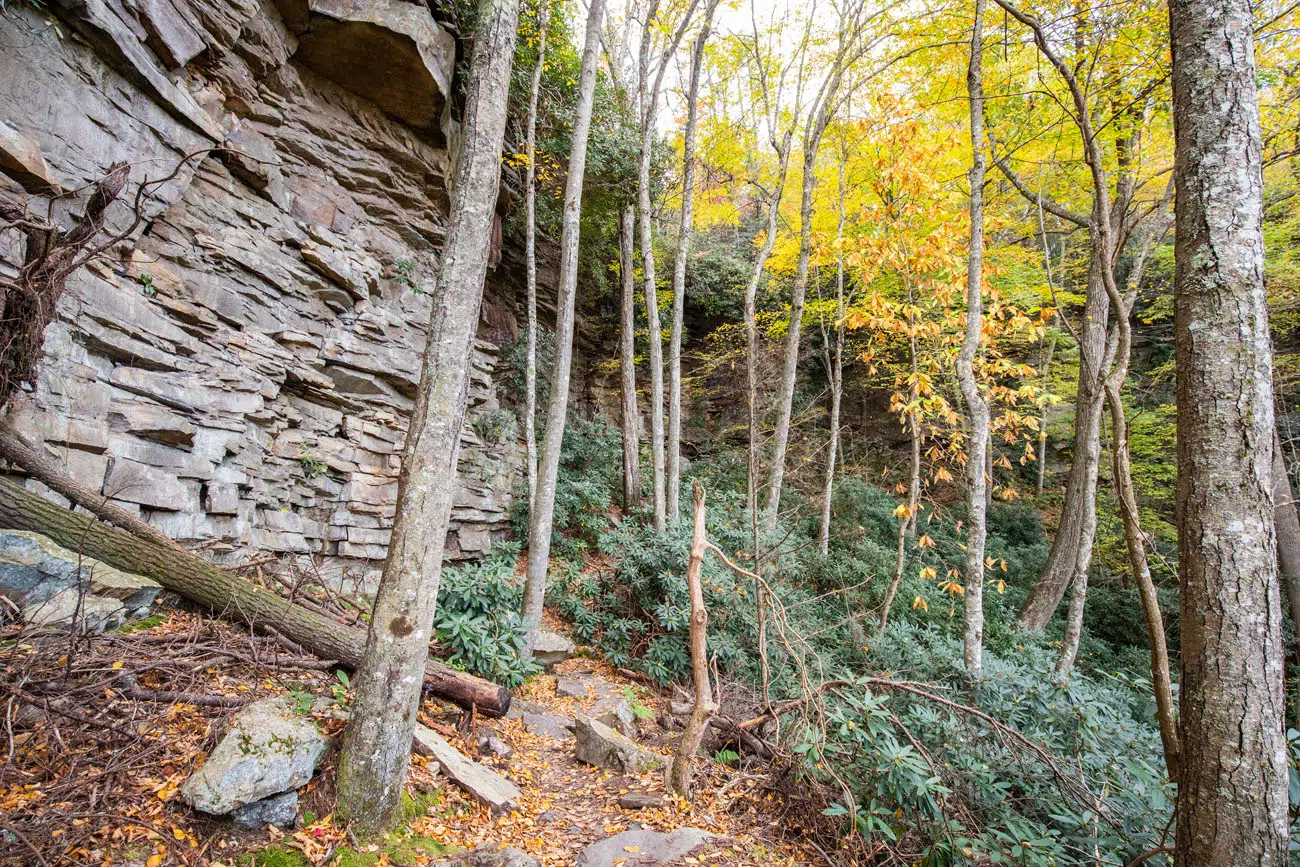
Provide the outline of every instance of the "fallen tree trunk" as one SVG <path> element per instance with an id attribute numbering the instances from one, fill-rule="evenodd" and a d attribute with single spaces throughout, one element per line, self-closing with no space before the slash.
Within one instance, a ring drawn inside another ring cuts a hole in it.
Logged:
<path id="1" fill-rule="evenodd" d="M 124 570 L 143 575 L 226 618 L 273 630 L 321 657 L 338 660 L 341 665 L 352 668 L 359 664 L 365 644 L 365 632 L 336 622 L 221 569 L 171 541 L 151 527 L 64 477 L 54 479 L 59 484 L 49 484 L 49 468 L 39 471 L 40 460 L 32 467 L 25 461 L 16 461 L 45 483 L 87 509 L 108 517 L 115 527 L 47 501 L 7 479 L 0 479 L 0 527 L 42 533 L 61 545 Z M 425 666 L 424 689 L 431 694 L 492 716 L 504 715 L 512 698 L 504 688 L 430 659 Z M 10 458 L 15 442 L 12 435 L 0 434 L 0 452 Z"/>

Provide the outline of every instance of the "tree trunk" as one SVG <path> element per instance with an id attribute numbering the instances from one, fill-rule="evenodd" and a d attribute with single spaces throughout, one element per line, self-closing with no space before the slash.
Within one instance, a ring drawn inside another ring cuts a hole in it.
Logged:
<path id="1" fill-rule="evenodd" d="M 635 355 L 635 298 L 634 255 L 635 207 L 629 204 L 621 213 L 620 242 L 620 276 L 621 280 L 620 327 L 621 418 L 623 450 L 623 504 L 625 513 L 639 505 L 641 497 L 641 480 L 639 460 L 639 434 L 641 422 L 637 405 Z"/>
<path id="2" fill-rule="evenodd" d="M 1036 498 L 1040 501 L 1043 495 L 1045 478 L 1047 454 L 1047 443 L 1048 405 L 1046 401 L 1046 394 L 1050 381 L 1050 368 L 1057 340 L 1053 337 L 1049 343 L 1041 371 L 1043 395 L 1040 399 L 1041 417 L 1039 423 L 1038 458 L 1036 493 Z"/>
<path id="3" fill-rule="evenodd" d="M 985 180 L 983 87 L 982 82 L 982 34 L 985 0 L 976 0 L 967 81 L 970 106 L 970 133 L 973 151 L 969 180 L 970 192 L 970 235 L 967 268 L 967 320 L 963 342 L 955 364 L 969 421 L 970 435 L 966 468 L 968 479 L 968 513 L 965 574 L 963 655 L 967 675 L 973 682 L 982 676 L 984 557 L 988 501 L 986 493 L 990 481 L 985 477 L 989 434 L 989 407 L 978 386 L 973 364 L 979 349 L 982 324 L 982 266 L 984 239 L 983 190 Z"/>
<path id="4" fill-rule="evenodd" d="M 574 331 L 582 193 L 585 175 L 585 161 L 593 111 L 595 84 L 604 14 L 604 0 L 592 0 L 589 7 L 585 41 L 580 70 L 579 93 L 571 139 L 561 235 L 561 261 L 555 344 L 555 355 L 537 495 L 530 515 L 528 569 L 524 592 L 522 616 L 525 630 L 521 654 L 530 657 L 541 625 L 548 567 L 559 465 L 566 422 Z"/>
<path id="5" fill-rule="evenodd" d="M 335 660 L 343 667 L 355 669 L 361 663 L 365 633 L 286 600 L 202 559 L 101 497 L 71 483 L 74 503 L 101 513 L 101 521 L 83 513 L 70 511 L 30 492 L 8 479 L 0 479 L 0 527 L 41 533 L 61 545 L 115 567 L 151 578 L 166 588 L 230 620 L 258 628 L 271 628 L 322 658 Z M 453 669 L 439 661 L 426 660 L 422 687 L 433 695 L 496 717 L 509 709 L 510 693 L 496 684 Z M 11 450 L 6 446 L 5 457 L 10 460 Z M 137 532 L 140 526 L 152 532 Z"/>
<path id="6" fill-rule="evenodd" d="M 641 124 L 641 142 L 638 183 L 638 214 L 648 332 L 648 361 L 650 369 L 651 388 L 649 412 L 651 425 L 652 505 L 654 526 L 657 533 L 663 533 L 666 527 L 666 488 L 663 363 L 662 339 L 657 294 L 656 267 L 653 242 L 651 183 L 651 169 L 655 111 L 658 92 L 649 86 L 649 56 L 653 18 L 647 14 L 642 34 L 640 78 Z"/>
<path id="7" fill-rule="evenodd" d="M 693 536 L 686 574 L 691 610 L 689 637 L 695 692 L 695 703 L 685 729 L 676 744 L 668 778 L 668 790 L 689 799 L 691 792 L 691 765 L 709 721 L 715 709 L 713 694 L 710 684 L 707 650 L 707 628 L 708 614 L 703 597 L 702 582 L 702 565 L 707 546 L 703 488 L 697 480 L 693 482 Z"/>
<path id="8" fill-rule="evenodd" d="M 1272 363 L 1264 279 L 1263 208 L 1260 129 L 1254 69 L 1252 8 L 1248 0 L 1169 0 L 1175 135 L 1176 230 L 1175 251 L 1175 356 L 1177 376 L 1178 512 L 1181 599 L 1180 762 L 1175 861 L 1177 867 L 1214 867 L 1245 864 L 1275 867 L 1288 863 L 1288 769 L 1284 734 L 1283 635 L 1273 505 L 1273 420 Z"/>
<path id="9" fill-rule="evenodd" d="M 707 6 L 702 28 L 692 47 L 687 100 L 687 116 L 683 133 L 683 188 L 678 243 L 674 261 L 672 319 L 669 349 L 669 420 L 667 438 L 666 516 L 668 521 L 676 522 L 679 510 L 681 462 L 681 426 L 682 404 L 681 360 L 687 259 L 690 247 L 695 168 L 695 133 L 697 121 L 699 84 L 706 42 L 709 36 L 711 21 L 717 0 Z"/>
<path id="10" fill-rule="evenodd" d="M 918 517 L 919 505 L 921 459 L 921 444 L 919 422 L 914 409 L 908 418 L 911 451 L 907 511 L 899 528 L 896 557 L 896 570 L 882 605 L 877 628 L 883 630 L 887 624 L 892 605 L 901 582 L 906 561 L 906 545 L 909 535 L 914 535 Z M 912 376 L 912 385 L 909 391 L 909 403 L 915 405 L 919 395 L 917 381 L 917 351 L 916 340 L 913 336 L 909 342 L 909 352 Z M 915 325 L 910 320 L 913 315 L 909 313 L 909 331 Z M 909 309 L 912 305 L 911 289 L 909 284 Z"/>
<path id="11" fill-rule="evenodd" d="M 537 481 L 536 402 L 537 294 L 536 241 L 536 120 L 542 74 L 546 57 L 549 0 L 543 0 L 538 6 L 539 45 L 536 64 L 532 74 L 526 128 L 526 157 L 527 161 L 525 199 L 525 248 L 527 304 L 525 394 L 525 428 L 528 508 L 530 517 L 534 509 Z"/>
<path id="12" fill-rule="evenodd" d="M 1300 524 L 1284 452 L 1275 426 L 1274 436 L 1273 485 L 1275 505 L 1275 519 L 1280 577 L 1285 590 L 1294 634 L 1300 637 Z M 1295 656 L 1300 658 L 1300 638 L 1297 638 Z"/>
<path id="13" fill-rule="evenodd" d="M 845 167 L 847 160 L 846 154 L 840 163 L 838 178 L 838 215 L 836 239 L 837 257 L 835 343 L 830 365 L 830 389 L 831 393 L 830 434 L 828 445 L 826 474 L 823 495 L 821 522 L 818 539 L 819 552 L 825 557 L 828 553 L 830 524 L 837 454 L 839 450 L 839 432 L 842 395 L 842 383 L 845 305 L 844 286 L 845 259 L 843 249 L 845 217 Z"/>
<path id="14" fill-rule="evenodd" d="M 1092 540 L 1095 530 L 1095 502 L 1100 456 L 1100 422 L 1103 410 L 1102 364 L 1104 359 L 1109 302 L 1102 283 L 1095 256 L 1090 263 L 1084 314 L 1079 332 L 1081 361 L 1079 374 L 1074 429 L 1074 453 L 1066 484 L 1065 497 L 1058 529 L 1042 572 L 1024 602 L 1018 616 L 1018 625 L 1032 632 L 1041 632 L 1052 617 L 1071 582 L 1080 571 L 1086 573 L 1090 565 Z"/>
<path id="15" fill-rule="evenodd" d="M 470 357 L 478 321 L 498 190 L 506 114 L 504 95 L 508 90 L 516 37 L 518 0 L 482 0 L 463 120 L 463 136 L 454 183 L 448 231 L 431 317 L 418 397 L 409 425 L 398 484 L 398 502 L 389 553 L 377 593 L 363 659 L 356 673 L 353 715 L 345 733 L 337 777 L 338 811 L 362 828 L 379 828 L 395 819 L 404 780 L 438 589 L 446 532 L 455 489 L 459 443 L 465 414 Z"/>

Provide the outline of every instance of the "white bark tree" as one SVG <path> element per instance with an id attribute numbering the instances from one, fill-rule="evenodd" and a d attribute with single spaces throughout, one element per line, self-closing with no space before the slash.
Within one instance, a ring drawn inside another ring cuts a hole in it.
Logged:
<path id="1" fill-rule="evenodd" d="M 345 732 L 336 785 L 339 812 L 360 828 L 379 828 L 392 822 L 400 803 L 438 593 L 442 558 L 456 479 L 459 444 L 466 408 L 471 354 L 479 316 L 498 190 L 507 107 L 500 95 L 508 91 L 517 31 L 518 0 L 484 0 L 480 8 L 463 121 L 463 136 L 452 191 L 451 215 L 431 315 L 418 395 L 408 429 L 399 478 L 396 516 L 388 556 L 374 602 L 364 656 L 354 676 L 355 693 L 351 720 Z"/>
<path id="2" fill-rule="evenodd" d="M 687 261 L 690 249 L 695 172 L 695 135 L 698 112 L 699 86 L 705 49 L 718 0 L 707 0 L 702 27 L 692 46 L 687 97 L 687 116 L 683 132 L 683 186 L 677 249 L 674 258 L 672 318 L 669 347 L 669 413 L 667 437 L 666 521 L 676 522 L 679 510 L 681 463 L 682 384 L 681 361 Z"/>
<path id="3" fill-rule="evenodd" d="M 590 0 L 579 80 L 579 93 L 572 133 L 562 221 L 560 283 L 558 294 L 554 363 L 537 490 L 529 520 L 529 552 L 522 613 L 525 629 L 522 654 L 531 656 L 541 622 L 548 569 L 558 473 L 567 414 L 574 331 L 581 209 L 587 147 L 591 125 L 605 0 Z"/>
<path id="4" fill-rule="evenodd" d="M 984 235 L 984 190 L 986 167 L 984 152 L 984 102 L 982 68 L 983 59 L 982 40 L 985 0 L 976 0 L 967 78 L 973 163 L 969 173 L 970 201 L 970 235 L 967 268 L 967 323 L 956 365 L 970 432 L 967 450 L 967 526 L 964 607 L 963 657 L 968 677 L 973 681 L 981 678 L 984 623 L 983 600 L 987 506 L 986 460 L 989 435 L 989 406 L 978 385 L 974 365 L 981 341 L 982 319 L 982 278 Z"/>
<path id="5" fill-rule="evenodd" d="M 549 0 L 539 0 L 537 9 L 538 45 L 537 61 L 532 74 L 526 128 L 525 235 L 526 288 L 527 302 L 525 388 L 525 430 L 528 504 L 530 515 L 534 507 L 537 481 L 536 403 L 537 295 L 536 238 L 536 123 L 542 75 L 546 57 L 549 16 Z"/>

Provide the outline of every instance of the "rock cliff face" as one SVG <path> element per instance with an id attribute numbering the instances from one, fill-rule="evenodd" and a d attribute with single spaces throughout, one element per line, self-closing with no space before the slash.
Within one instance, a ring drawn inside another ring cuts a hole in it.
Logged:
<path id="1" fill-rule="evenodd" d="M 419 375 L 437 259 L 447 222 L 447 184 L 458 137 L 452 95 L 458 40 L 426 5 L 394 0 L 52 0 L 49 10 L 17 2 L 0 17 L 0 190 L 66 222 L 78 198 L 58 196 L 97 180 L 118 159 L 131 163 L 131 184 L 111 213 L 110 227 L 125 237 L 70 281 L 56 321 L 50 326 L 37 389 L 14 398 L 7 416 L 22 432 L 46 442 L 70 474 L 181 540 L 205 543 L 214 554 L 234 558 L 248 550 L 318 555 L 328 574 L 351 579 L 373 578 L 385 555 L 395 507 L 398 460 Z M 490 280 L 473 367 L 459 487 L 447 553 L 454 558 L 475 556 L 502 532 L 521 463 L 512 417 L 498 406 L 498 345 L 512 334 L 515 288 L 500 267 Z M 19 247 L 12 231 L 0 237 L 0 267 L 13 274 Z"/>

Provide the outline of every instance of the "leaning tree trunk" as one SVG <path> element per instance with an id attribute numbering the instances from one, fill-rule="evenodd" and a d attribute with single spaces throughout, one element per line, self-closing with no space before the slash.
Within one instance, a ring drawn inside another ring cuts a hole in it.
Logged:
<path id="1" fill-rule="evenodd" d="M 468 78 L 462 142 L 454 183 L 449 225 L 431 318 L 418 396 L 408 429 L 399 478 L 396 515 L 389 552 L 376 597 L 364 656 L 357 670 L 352 718 L 345 732 L 337 779 L 338 811 L 361 828 L 376 828 L 392 823 L 399 805 L 419 699 L 419 687 L 436 605 L 444 545 L 456 482 L 458 452 L 467 401 L 468 372 L 481 303 L 500 174 L 500 160 L 506 120 L 506 103 L 500 96 L 508 91 L 516 37 L 518 0 L 483 0 L 476 28 L 474 54 Z"/>
<path id="2" fill-rule="evenodd" d="M 585 41 L 580 71 L 579 93 L 571 139 L 561 237 L 561 262 L 555 345 L 555 355 L 538 490 L 530 516 L 528 568 L 524 591 L 522 617 L 525 630 L 521 653 L 530 658 L 541 625 L 548 568 L 559 466 L 566 423 L 574 331 L 582 190 L 584 182 L 586 153 L 592 118 L 596 75 L 604 13 L 604 0 L 592 0 L 589 7 Z"/>
<path id="3" fill-rule="evenodd" d="M 691 610 L 689 638 L 695 693 L 694 705 L 686 726 L 676 745 L 668 777 L 668 790 L 689 799 L 691 792 L 691 765 L 714 710 L 713 690 L 710 685 L 707 645 L 707 628 L 708 614 L 703 597 L 702 580 L 702 564 L 707 548 L 705 517 L 704 490 L 697 479 L 693 484 L 693 535 L 686 574 Z"/>
<path id="4" fill-rule="evenodd" d="M 1177 492 L 1181 599 L 1180 760 L 1175 862 L 1178 867 L 1225 867 L 1244 864 L 1277 867 L 1288 863 L 1288 768 L 1284 732 L 1283 629 L 1277 572 L 1272 473 L 1274 433 L 1271 350 L 1265 289 L 1261 147 L 1254 64 L 1252 7 L 1248 0 L 1169 0 L 1175 140 L 1175 338 L 1178 474 Z"/>
<path id="5" fill-rule="evenodd" d="M 622 211 L 620 229 L 620 276 L 621 282 L 620 323 L 621 414 L 623 454 L 623 507 L 626 512 L 639 505 L 641 497 L 641 480 L 639 460 L 639 434 L 641 422 L 637 405 L 635 360 L 635 292 L 634 257 L 635 207 L 629 205 Z"/>
<path id="6" fill-rule="evenodd" d="M 678 243 L 674 260 L 672 318 L 669 347 L 669 413 L 667 439 L 666 519 L 675 523 L 679 510 L 681 461 L 681 427 L 682 405 L 681 355 L 686 284 L 686 268 L 690 245 L 695 169 L 695 134 L 698 111 L 698 93 L 705 46 L 709 33 L 711 20 L 717 0 L 708 5 L 702 28 L 692 47 L 687 102 L 687 117 L 683 132 L 683 188 Z"/>
<path id="7" fill-rule="evenodd" d="M 536 398 L 537 298 L 536 229 L 536 121 L 542 74 L 546 56 L 548 29 L 549 0 L 543 0 L 538 6 L 539 45 L 536 64 L 532 74 L 526 128 L 525 236 L 526 287 L 527 303 L 525 386 L 525 430 L 528 509 L 531 516 L 534 508 L 537 483 Z"/>
<path id="8" fill-rule="evenodd" d="M 27 491 L 9 479 L 0 479 L 0 527 L 41 533 L 63 546 L 123 570 L 147 576 L 168 589 L 228 619 L 260 629 L 272 629 L 320 657 L 337 661 L 342 667 L 355 668 L 360 664 L 366 634 L 280 597 L 200 558 L 100 496 L 62 477 L 67 486 L 54 479 L 60 491 L 97 516 L 71 511 Z M 431 694 L 497 717 L 509 709 L 510 694 L 500 686 L 427 659 L 421 677 L 423 688 Z M 6 442 L 3 455 L 9 460 L 13 448 Z"/>
<path id="9" fill-rule="evenodd" d="M 969 174 L 970 198 L 970 233 L 967 266 L 967 319 L 964 337 L 956 362 L 959 381 L 970 424 L 970 436 L 966 463 L 968 511 L 965 576 L 963 657 L 968 677 L 974 682 L 982 676 L 984 555 L 988 501 L 985 493 L 990 481 L 985 477 L 989 434 L 989 406 L 978 386 L 973 364 L 979 349 L 982 324 L 982 266 L 984 239 L 983 191 L 985 180 L 983 87 L 982 82 L 982 32 L 985 0 L 976 0 L 967 79 L 970 119 L 970 133 L 973 150 L 972 165 Z"/>
<path id="10" fill-rule="evenodd" d="M 1074 430 L 1074 454 L 1067 480 L 1061 518 L 1046 563 L 1018 614 L 1018 625 L 1027 630 L 1040 633 L 1051 619 L 1067 589 L 1081 570 L 1085 575 L 1090 564 L 1093 533 L 1086 532 L 1090 526 L 1095 534 L 1095 501 L 1100 458 L 1100 426 L 1103 409 L 1102 369 L 1110 304 L 1101 281 L 1100 267 L 1095 258 L 1090 264 L 1084 314 L 1079 331 L 1080 359 Z"/>

